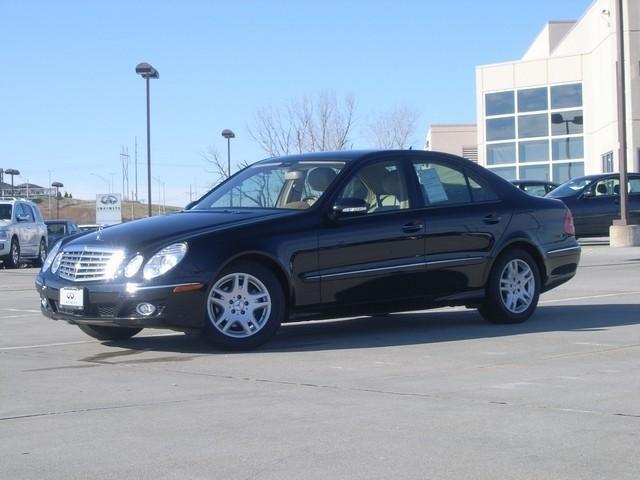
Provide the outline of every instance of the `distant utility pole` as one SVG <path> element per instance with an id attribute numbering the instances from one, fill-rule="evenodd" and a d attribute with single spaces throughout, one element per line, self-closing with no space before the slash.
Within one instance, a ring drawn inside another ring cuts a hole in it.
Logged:
<path id="1" fill-rule="evenodd" d="M 128 147 L 122 146 L 120 156 L 122 167 L 122 198 L 123 202 L 127 197 L 129 188 L 129 160 Z"/>
<path id="2" fill-rule="evenodd" d="M 137 203 L 138 199 L 138 166 L 137 145 L 137 136 L 135 136 L 134 139 L 134 151 L 135 173 L 135 200 Z"/>

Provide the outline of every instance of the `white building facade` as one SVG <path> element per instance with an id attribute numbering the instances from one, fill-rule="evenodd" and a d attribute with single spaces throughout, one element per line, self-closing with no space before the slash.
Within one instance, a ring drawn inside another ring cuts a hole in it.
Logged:
<path id="1" fill-rule="evenodd" d="M 595 0 L 579 21 L 555 21 L 547 24 L 520 60 L 506 63 L 478 66 L 476 70 L 478 160 L 480 164 L 508 179 L 545 179 L 560 183 L 572 178 L 587 174 L 618 171 L 618 110 L 616 72 L 617 47 L 616 36 L 616 0 Z M 627 163 L 629 171 L 639 171 L 640 143 L 640 0 L 623 0 L 625 47 L 627 130 Z"/>
<path id="2" fill-rule="evenodd" d="M 431 150 L 454 154 L 468 159 L 477 162 L 478 157 L 477 138 L 477 126 L 474 124 L 435 124 L 430 127 L 427 133 L 425 144 L 425 150 Z"/>

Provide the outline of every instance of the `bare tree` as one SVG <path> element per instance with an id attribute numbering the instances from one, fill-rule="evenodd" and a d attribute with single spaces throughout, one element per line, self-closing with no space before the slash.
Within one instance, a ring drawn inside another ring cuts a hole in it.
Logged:
<path id="1" fill-rule="evenodd" d="M 229 175 L 227 169 L 227 167 L 221 159 L 219 153 L 216 148 L 211 146 L 207 150 L 207 151 L 201 154 L 202 158 L 207 162 L 208 166 L 207 171 L 214 174 L 216 178 L 211 185 L 215 185 L 226 179 Z"/>
<path id="2" fill-rule="evenodd" d="M 412 145 L 412 140 L 415 133 L 418 116 L 418 112 L 406 106 L 397 106 L 391 110 L 380 114 L 369 123 L 368 128 L 368 137 L 373 146 L 384 149 L 405 149 Z"/>
<path id="3" fill-rule="evenodd" d="M 339 101 L 334 93 L 323 92 L 315 96 L 305 96 L 300 99 L 291 101 L 283 108 L 271 107 L 262 108 L 256 111 L 253 127 L 249 127 L 249 133 L 264 152 L 270 156 L 279 156 L 294 153 L 348 149 L 352 146 L 351 136 L 354 124 L 354 119 L 356 104 L 354 97 L 349 95 Z"/>

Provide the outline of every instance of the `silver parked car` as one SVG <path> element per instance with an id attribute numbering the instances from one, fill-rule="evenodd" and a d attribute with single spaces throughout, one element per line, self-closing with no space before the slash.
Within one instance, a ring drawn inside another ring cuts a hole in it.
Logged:
<path id="1" fill-rule="evenodd" d="M 22 199 L 0 197 L 0 258 L 7 268 L 17 268 L 22 261 L 33 261 L 37 266 L 41 266 L 46 258 L 47 252 L 47 229 L 38 208 L 33 202 Z"/>

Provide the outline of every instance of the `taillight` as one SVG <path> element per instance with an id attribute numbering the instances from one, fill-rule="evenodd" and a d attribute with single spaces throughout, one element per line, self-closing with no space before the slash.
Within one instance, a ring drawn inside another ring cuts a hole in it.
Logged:
<path id="1" fill-rule="evenodd" d="M 563 226 L 565 234 L 569 236 L 575 236 L 575 228 L 573 218 L 573 216 L 570 210 L 571 209 L 566 208 L 565 211 Z"/>

